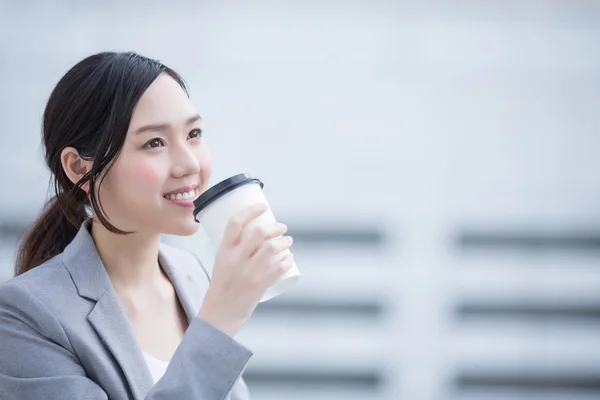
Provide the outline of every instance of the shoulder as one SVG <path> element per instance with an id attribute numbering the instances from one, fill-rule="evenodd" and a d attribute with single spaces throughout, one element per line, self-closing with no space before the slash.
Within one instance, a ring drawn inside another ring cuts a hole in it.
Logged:
<path id="1" fill-rule="evenodd" d="M 78 295 L 68 272 L 62 262 L 62 258 L 60 254 L 27 272 L 0 284 L 0 324 L 10 325 L 18 329 L 23 323 L 39 332 L 45 332 L 54 336 L 63 336 L 63 331 L 58 322 L 56 311 L 61 308 L 66 309 L 65 304 L 73 304 L 72 298 Z"/>
<path id="2" fill-rule="evenodd" d="M 69 273 L 64 264 L 61 253 L 38 266 L 18 276 L 12 278 L 0 284 L 0 301 L 8 299 L 13 295 L 36 297 L 43 301 L 49 301 L 51 302 L 60 301 L 60 293 L 63 293 L 70 288 L 75 289 Z"/>

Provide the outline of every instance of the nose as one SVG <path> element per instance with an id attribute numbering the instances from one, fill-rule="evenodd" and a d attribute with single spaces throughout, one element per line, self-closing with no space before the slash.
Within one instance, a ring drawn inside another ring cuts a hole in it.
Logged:
<path id="1" fill-rule="evenodd" d="M 186 144 L 181 145 L 176 147 L 172 155 L 172 174 L 174 178 L 179 178 L 199 173 L 201 168 L 200 165 L 200 160 L 190 146 Z"/>

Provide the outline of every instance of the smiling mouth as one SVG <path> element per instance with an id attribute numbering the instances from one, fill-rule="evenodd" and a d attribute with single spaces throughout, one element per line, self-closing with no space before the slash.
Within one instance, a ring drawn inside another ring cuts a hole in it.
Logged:
<path id="1" fill-rule="evenodd" d="M 193 189 L 193 190 L 187 192 L 183 192 L 174 194 L 167 194 L 163 196 L 166 200 L 185 201 L 194 200 L 197 196 L 197 189 Z"/>

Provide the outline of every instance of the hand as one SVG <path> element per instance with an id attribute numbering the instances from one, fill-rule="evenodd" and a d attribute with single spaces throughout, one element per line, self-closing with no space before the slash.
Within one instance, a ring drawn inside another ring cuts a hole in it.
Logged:
<path id="1" fill-rule="evenodd" d="M 266 290 L 284 275 L 293 264 L 293 255 L 289 253 L 275 261 L 274 256 L 290 248 L 293 240 L 288 236 L 283 236 L 288 229 L 285 225 L 277 222 L 257 225 L 246 230 L 249 224 L 269 209 L 266 204 L 257 204 L 244 209 L 229 220 L 216 256 L 211 283 L 198 316 L 232 337 L 247 322 Z"/>

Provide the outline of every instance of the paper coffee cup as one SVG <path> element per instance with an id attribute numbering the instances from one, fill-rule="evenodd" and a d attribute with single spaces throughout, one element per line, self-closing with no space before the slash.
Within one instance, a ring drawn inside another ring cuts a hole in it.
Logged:
<path id="1" fill-rule="evenodd" d="M 268 204 L 263 189 L 264 184 L 259 179 L 247 174 L 238 174 L 222 181 L 207 190 L 194 201 L 194 217 L 201 225 L 213 243 L 215 247 L 219 246 L 230 218 L 235 214 L 251 205 L 258 203 Z M 261 302 L 271 299 L 286 291 L 296 284 L 301 276 L 295 262 L 291 268 L 273 285 L 268 289 L 260 301 Z M 246 228 L 244 232 L 258 225 L 277 222 L 274 216 L 270 208 L 250 223 Z M 289 250 L 274 255 L 270 262 L 275 263 L 283 258 Z"/>

